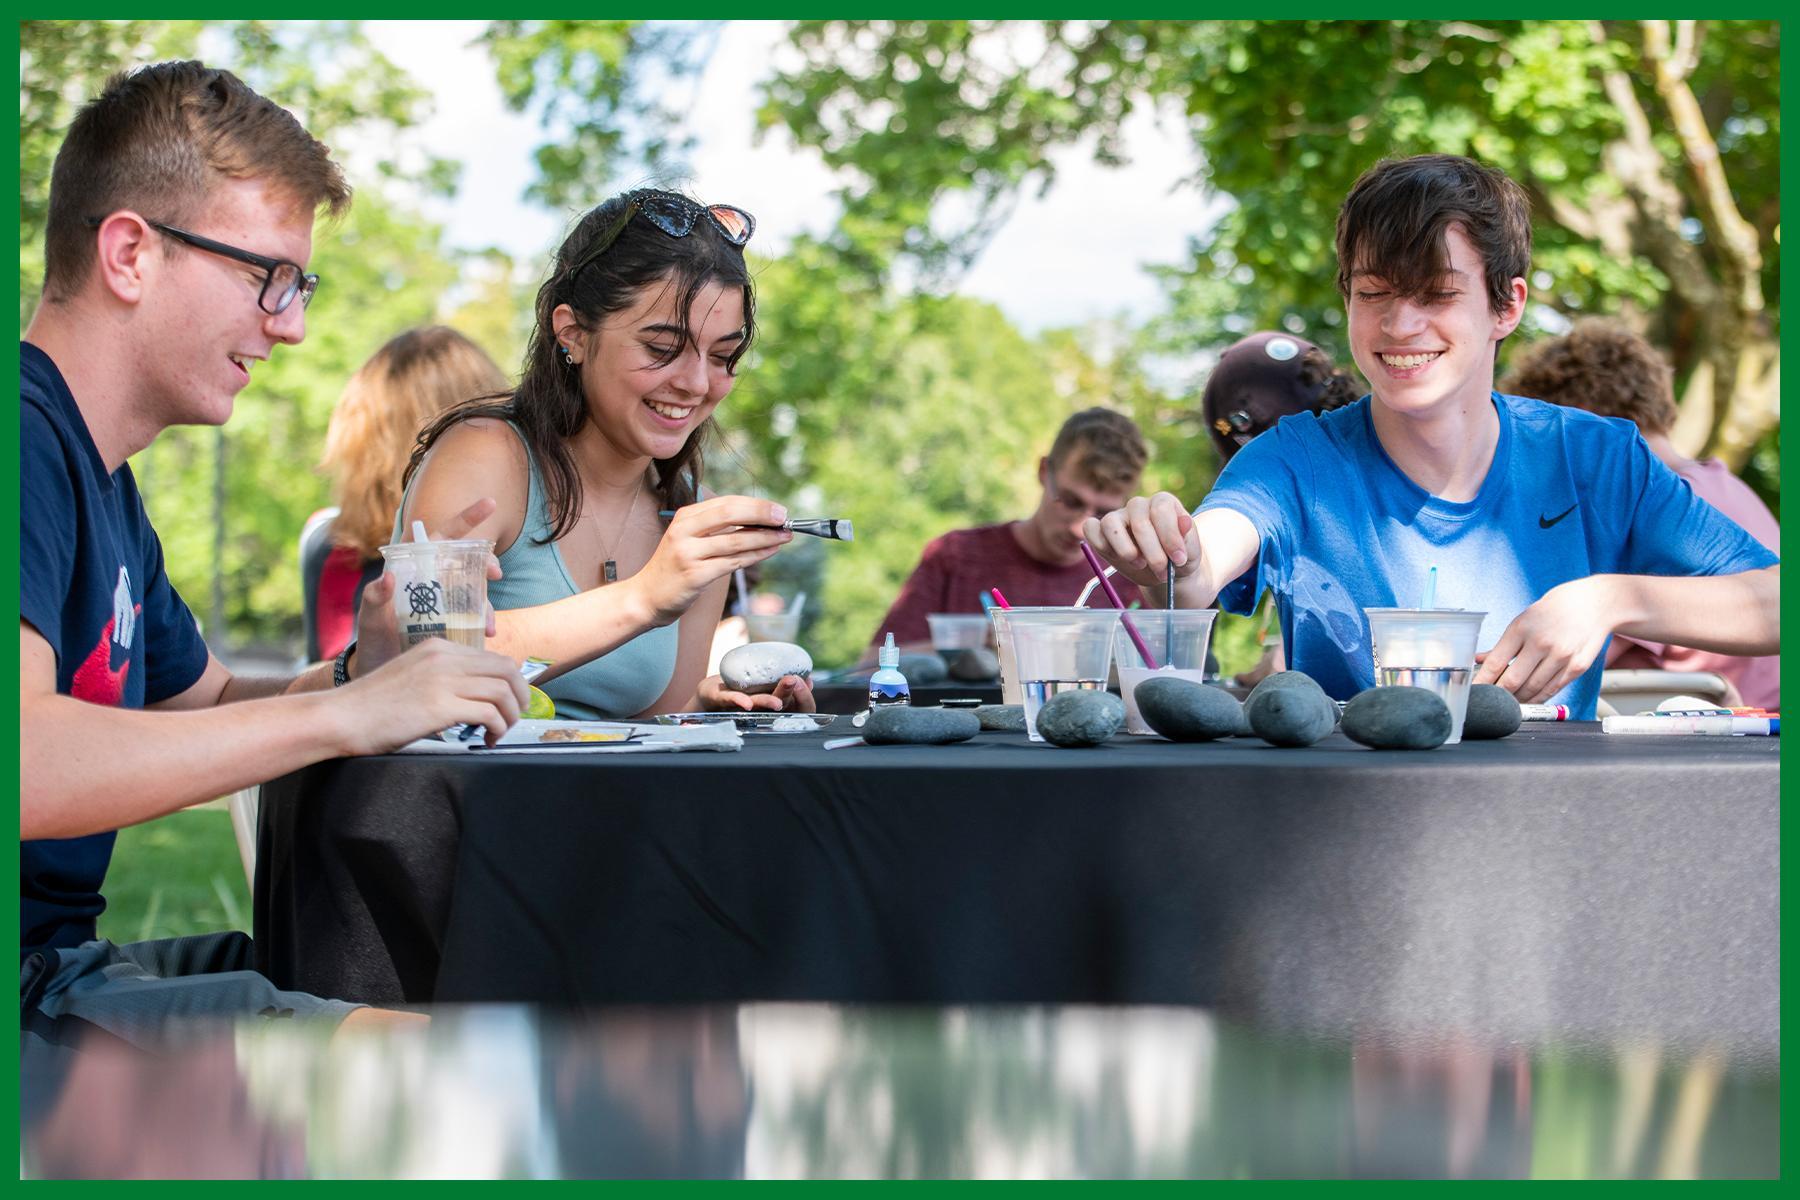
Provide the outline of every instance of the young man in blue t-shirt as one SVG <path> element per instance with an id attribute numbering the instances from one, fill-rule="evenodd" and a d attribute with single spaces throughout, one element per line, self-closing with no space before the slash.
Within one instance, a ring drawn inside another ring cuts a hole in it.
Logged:
<path id="1" fill-rule="evenodd" d="M 1172 493 L 1137 498 L 1083 528 L 1094 548 L 1161 601 L 1166 565 L 1175 562 L 1177 603 L 1249 612 L 1266 587 L 1275 594 L 1291 663 L 1341 700 L 1374 683 L 1366 607 L 1417 606 L 1431 566 L 1437 566 L 1436 606 L 1486 612 L 1476 682 L 1501 684 L 1526 703 L 1554 699 L 1593 719 L 1607 640 L 1615 633 L 1738 654 L 1769 654 L 1779 650 L 1778 559 L 1704 502 L 1654 456 L 1631 424 L 1493 392 L 1496 349 L 1524 315 L 1531 244 L 1528 200 L 1506 175 L 1462 157 L 1436 155 L 1382 162 L 1357 181 L 1339 213 L 1337 247 L 1352 353 L 1373 394 L 1334 412 L 1287 417 L 1236 455 L 1193 515 Z"/>
<path id="2" fill-rule="evenodd" d="M 494 736 L 517 720 L 526 692 L 511 659 L 435 640 L 401 655 L 396 630 L 376 621 L 343 657 L 291 679 L 239 679 L 210 654 L 169 576 L 126 460 L 172 424 L 223 424 L 255 363 L 304 338 L 306 304 L 318 279 L 305 273 L 316 210 L 343 211 L 351 194 L 330 154 L 293 117 L 228 74 L 186 61 L 119 74 L 74 120 L 52 170 L 43 297 L 21 344 L 20 704 L 22 1022 L 46 1035 L 65 1017 L 132 1039 L 166 1033 L 177 1016 L 304 1009 L 343 1017 L 352 1007 L 279 992 L 247 970 L 247 938 L 223 935 L 121 947 L 94 939 L 114 831 L 335 756 L 384 752 L 460 722 L 484 724 Z M 364 612 L 392 603 L 391 579 L 364 592 Z M 491 499 L 463 513 L 454 537 L 492 511 Z"/>

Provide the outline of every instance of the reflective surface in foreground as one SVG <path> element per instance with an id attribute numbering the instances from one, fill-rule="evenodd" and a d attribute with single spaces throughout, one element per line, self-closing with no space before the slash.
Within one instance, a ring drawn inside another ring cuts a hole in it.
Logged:
<path id="1" fill-rule="evenodd" d="M 1191 1009 L 857 1009 L 799 1004 L 553 1015 L 507 1007 L 437 1011 L 428 1028 L 341 1032 L 279 1020 L 197 1030 L 183 1046 L 151 1055 L 95 1034 L 56 1047 L 29 1037 L 22 1046 L 22 1165 L 25 1176 L 175 1177 L 1514 1177 L 1777 1176 L 1779 1063 L 1732 1062 L 1716 1052 L 1642 1044 L 1578 1051 L 1493 1047 L 1470 1039 L 1315 1041 L 1266 1035 Z"/>

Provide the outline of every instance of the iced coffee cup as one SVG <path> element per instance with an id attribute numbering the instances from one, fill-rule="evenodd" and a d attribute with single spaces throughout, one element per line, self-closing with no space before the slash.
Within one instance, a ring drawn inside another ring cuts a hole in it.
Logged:
<path id="1" fill-rule="evenodd" d="M 489 539 L 402 542 L 379 547 L 385 561 L 385 572 L 395 578 L 394 609 L 403 645 L 408 649 L 429 638 L 438 637 L 479 649 L 484 647 L 487 597 L 487 568 L 493 545 Z"/>
<path id="2" fill-rule="evenodd" d="M 1453 721 L 1448 745 L 1460 742 L 1475 663 L 1478 637 L 1486 612 L 1439 609 L 1365 608 L 1365 614 L 1369 622 L 1375 679 L 1377 686 L 1415 686 L 1437 693 L 1446 703 Z"/>

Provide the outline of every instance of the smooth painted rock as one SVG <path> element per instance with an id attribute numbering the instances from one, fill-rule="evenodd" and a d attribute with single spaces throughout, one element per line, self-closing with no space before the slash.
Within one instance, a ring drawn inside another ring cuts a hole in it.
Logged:
<path id="1" fill-rule="evenodd" d="M 965 682 L 985 682 L 997 679 L 999 672 L 999 661 L 995 652 L 984 647 L 974 647 L 960 651 L 949 664 L 948 673 L 950 678 Z"/>
<path id="2" fill-rule="evenodd" d="M 1285 670 L 1270 674 L 1256 684 L 1244 701 L 1246 705 L 1260 694 L 1275 689 L 1298 686 L 1310 688 L 1323 694 L 1323 689 L 1317 682 L 1303 672 L 1291 670 Z"/>
<path id="3" fill-rule="evenodd" d="M 1134 690 L 1134 697 L 1140 714 L 1151 729 L 1171 741 L 1182 742 L 1208 741 L 1250 732 L 1241 703 L 1222 689 L 1175 677 L 1157 678 L 1153 676 L 1139 683 Z"/>
<path id="4" fill-rule="evenodd" d="M 1443 745 L 1451 732 L 1452 720 L 1447 704 L 1436 694 L 1426 689 L 1408 686 L 1372 687 L 1353 697 L 1344 710 L 1342 725 L 1345 735 L 1359 743 L 1375 749 L 1428 750 Z"/>
<path id="5" fill-rule="evenodd" d="M 720 660 L 719 671 L 726 688 L 749 694 L 769 693 L 773 691 L 781 679 L 789 675 L 809 680 L 813 665 L 808 653 L 797 645 L 781 642 L 759 642 L 737 647 L 727 652 Z"/>
<path id="6" fill-rule="evenodd" d="M 1025 732 L 1026 728 L 1023 705 L 982 705 L 973 710 L 983 731 Z"/>
<path id="7" fill-rule="evenodd" d="M 923 686 L 943 682 L 948 676 L 947 666 L 943 658 L 935 653 L 923 654 L 900 654 L 897 668 L 907 680 L 910 686 Z"/>
<path id="8" fill-rule="evenodd" d="M 971 710 L 931 707 L 915 708 L 904 704 L 873 708 L 862 728 L 863 739 L 870 744 L 902 744 L 935 745 L 966 741 L 980 731 L 982 725 Z"/>
<path id="9" fill-rule="evenodd" d="M 1036 731 L 1047 741 L 1062 747 L 1087 747 L 1101 744 L 1118 732 L 1125 722 L 1125 710 L 1122 700 L 1109 692 L 1096 690 L 1081 690 L 1058 694 L 1045 703 L 1036 715 Z"/>
<path id="10" fill-rule="evenodd" d="M 1512 693 L 1496 685 L 1488 684 L 1475 684 L 1470 689 L 1462 736 L 1466 739 L 1492 739 L 1506 737 L 1518 730 L 1522 722 L 1522 711 L 1519 703 Z"/>
<path id="11" fill-rule="evenodd" d="M 1332 732 L 1337 722 L 1336 706 L 1315 683 L 1308 679 L 1305 686 L 1292 684 L 1267 688 L 1259 684 L 1244 704 L 1245 715 L 1253 734 L 1274 745 L 1284 747 L 1302 747 L 1311 745 Z"/>

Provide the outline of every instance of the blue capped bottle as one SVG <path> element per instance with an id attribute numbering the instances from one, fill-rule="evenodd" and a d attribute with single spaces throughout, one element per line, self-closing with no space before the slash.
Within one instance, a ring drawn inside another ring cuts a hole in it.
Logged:
<path id="1" fill-rule="evenodd" d="M 871 708 L 896 705 L 910 705 L 910 689 L 906 678 L 898 669 L 899 652 L 891 631 L 886 634 L 884 643 L 878 652 L 878 670 L 873 673 L 869 682 L 868 702 Z"/>

